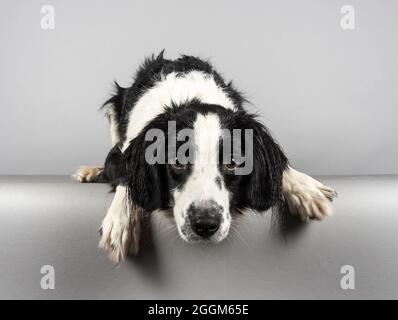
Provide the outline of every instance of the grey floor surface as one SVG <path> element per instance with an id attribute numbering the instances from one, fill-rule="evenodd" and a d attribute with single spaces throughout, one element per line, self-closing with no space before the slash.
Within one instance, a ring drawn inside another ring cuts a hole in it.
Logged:
<path id="1" fill-rule="evenodd" d="M 398 176 L 342 177 L 325 177 L 321 180 L 337 189 L 339 196 L 335 203 L 335 215 L 325 222 L 298 223 L 291 221 L 285 237 L 276 232 L 270 232 L 270 213 L 249 215 L 242 217 L 226 242 L 215 246 L 196 246 L 183 243 L 170 223 L 161 216 L 153 216 L 152 229 L 148 225 L 141 256 L 129 260 L 117 268 L 109 263 L 102 252 L 97 248 L 98 228 L 112 197 L 107 186 L 98 184 L 79 184 L 66 177 L 1 176 L 0 181 L 0 298 L 45 299 L 216 299 L 337 299 L 398 298 Z M 343 265 L 352 265 L 355 270 L 355 290 L 341 290 L 340 281 L 343 276 L 340 272 Z M 40 272 L 43 265 L 52 265 L 55 271 L 55 290 L 43 290 L 39 284 L 43 276 Z"/>

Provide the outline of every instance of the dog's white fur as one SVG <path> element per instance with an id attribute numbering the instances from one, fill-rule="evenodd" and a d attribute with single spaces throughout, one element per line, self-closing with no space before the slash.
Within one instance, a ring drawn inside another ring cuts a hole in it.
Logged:
<path id="1" fill-rule="evenodd" d="M 334 190 L 309 176 L 290 167 L 283 173 L 282 192 L 291 213 L 299 215 L 303 219 L 311 218 L 314 219 L 322 220 L 331 214 L 331 207 L 330 203 L 336 195 Z"/>
<path id="2" fill-rule="evenodd" d="M 125 141 L 122 148 L 123 153 L 128 148 L 130 141 L 136 137 L 144 128 L 147 123 L 163 112 L 165 106 L 170 106 L 172 102 L 179 104 L 189 101 L 195 98 L 200 99 L 203 103 L 216 104 L 220 105 L 228 109 L 235 109 L 233 102 L 225 93 L 222 88 L 217 85 L 213 77 L 200 71 L 192 71 L 180 76 L 174 72 L 163 77 L 154 87 L 147 90 L 134 106 L 130 113 Z"/>
<path id="3" fill-rule="evenodd" d="M 113 146 L 120 142 L 119 126 L 114 107 L 113 103 L 108 103 L 108 104 L 104 106 L 105 111 L 110 123 L 110 133 L 112 145 Z"/>
<path id="4" fill-rule="evenodd" d="M 203 203 L 210 200 L 215 201 L 216 204 L 223 208 L 221 225 L 214 238 L 216 242 L 224 239 L 228 232 L 230 226 L 231 216 L 229 210 L 229 193 L 224 185 L 218 186 L 215 179 L 220 176 L 218 164 L 218 137 L 221 137 L 222 131 L 218 115 L 209 114 L 207 115 L 199 115 L 194 123 L 194 137 L 196 145 L 195 160 L 192 174 L 182 190 L 176 190 L 173 192 L 175 205 L 174 206 L 174 215 L 178 231 L 183 239 L 188 240 L 182 231 L 186 223 L 187 211 L 190 205 L 194 203 Z"/>
<path id="5" fill-rule="evenodd" d="M 129 226 L 130 228 L 130 220 L 132 213 L 132 207 L 128 197 L 128 192 L 126 186 L 117 186 L 114 198 L 102 223 L 101 230 L 102 235 L 100 240 L 99 247 L 105 250 L 108 254 L 108 258 L 112 261 L 116 263 L 123 260 L 129 250 L 128 245 L 130 233 Z"/>
<path id="6" fill-rule="evenodd" d="M 105 169 L 101 166 L 80 166 L 74 175 L 72 177 L 76 180 L 80 182 L 91 182 L 95 180 L 102 172 Z"/>

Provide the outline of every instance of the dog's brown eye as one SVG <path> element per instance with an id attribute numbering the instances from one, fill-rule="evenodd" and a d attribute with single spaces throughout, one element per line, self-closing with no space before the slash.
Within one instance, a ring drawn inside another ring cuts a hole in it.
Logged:
<path id="1" fill-rule="evenodd" d="M 172 165 L 171 163 L 172 168 L 176 170 L 184 170 L 188 169 L 189 165 L 190 164 L 183 164 L 179 162 L 177 158 L 176 157 L 174 165 L 173 163 Z"/>
<path id="2" fill-rule="evenodd" d="M 230 171 L 234 171 L 238 166 L 238 165 L 234 160 L 233 158 L 231 161 L 231 163 L 225 164 L 224 165 L 225 170 Z"/>

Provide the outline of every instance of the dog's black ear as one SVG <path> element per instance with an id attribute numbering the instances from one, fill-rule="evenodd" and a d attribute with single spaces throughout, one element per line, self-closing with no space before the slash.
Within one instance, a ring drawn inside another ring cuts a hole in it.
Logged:
<path id="1" fill-rule="evenodd" d="M 253 118 L 252 120 L 253 138 L 253 168 L 252 172 L 247 178 L 246 192 L 244 202 L 247 207 L 259 211 L 264 211 L 277 204 L 282 200 L 282 182 L 283 172 L 286 168 L 288 164 L 288 160 L 280 147 L 266 128 L 260 123 Z"/>
<path id="2" fill-rule="evenodd" d="M 167 206 L 169 194 L 164 188 L 167 182 L 165 179 L 165 172 L 164 165 L 156 163 L 154 164 L 149 164 L 144 156 L 147 148 L 151 142 L 145 140 L 145 134 L 141 134 L 131 141 L 129 146 L 123 153 L 123 165 L 125 166 L 126 180 L 130 195 L 132 201 L 147 212 L 151 212 L 157 209 L 161 209 Z"/>

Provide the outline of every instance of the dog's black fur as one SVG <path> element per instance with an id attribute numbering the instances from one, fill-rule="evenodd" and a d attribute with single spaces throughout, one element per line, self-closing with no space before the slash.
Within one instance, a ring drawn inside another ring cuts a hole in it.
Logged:
<path id="1" fill-rule="evenodd" d="M 166 164 L 159 164 L 149 165 L 144 158 L 145 150 L 150 142 L 145 141 L 145 134 L 151 127 L 167 131 L 167 124 L 171 119 L 177 122 L 177 130 L 192 127 L 197 114 L 217 113 L 224 128 L 231 129 L 253 129 L 254 135 L 254 148 L 253 169 L 252 173 L 246 176 L 232 175 L 220 169 L 226 187 L 232 195 L 230 203 L 231 211 L 239 211 L 247 208 L 260 211 L 264 211 L 282 200 L 282 175 L 288 164 L 287 158 L 264 125 L 256 120 L 256 116 L 245 111 L 242 105 L 246 99 L 229 83 L 225 82 L 209 63 L 198 58 L 189 56 L 184 56 L 173 61 L 163 58 L 163 52 L 156 57 L 153 56 L 145 61 L 136 74 L 134 82 L 130 88 L 122 88 L 116 83 L 116 92 L 104 105 L 112 103 L 119 123 L 118 129 L 121 141 L 111 149 L 107 157 L 104 170 L 99 179 L 107 182 L 114 186 L 121 184 L 128 186 L 130 197 L 133 202 L 148 212 L 173 206 L 173 200 L 169 190 L 177 188 L 183 184 L 190 172 L 189 168 L 181 172 Z M 139 98 L 163 76 L 171 72 L 176 72 L 182 74 L 193 70 L 198 70 L 213 75 L 216 82 L 226 93 L 236 106 L 236 111 L 232 111 L 216 105 L 203 104 L 198 100 L 187 101 L 183 106 L 170 105 L 165 108 L 165 112 L 149 122 L 141 133 L 131 141 L 129 146 L 123 153 L 119 150 L 126 137 L 126 133 L 130 112 Z"/>

